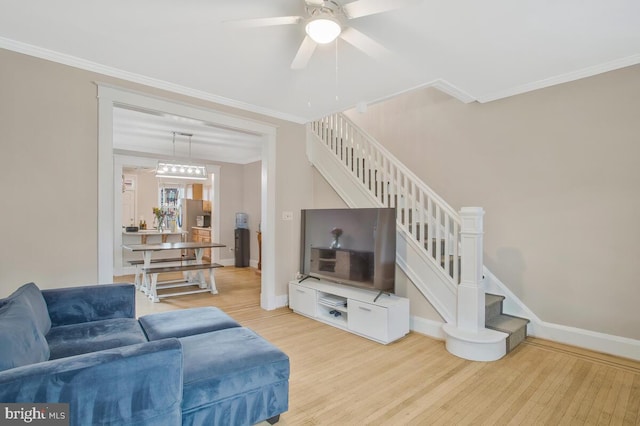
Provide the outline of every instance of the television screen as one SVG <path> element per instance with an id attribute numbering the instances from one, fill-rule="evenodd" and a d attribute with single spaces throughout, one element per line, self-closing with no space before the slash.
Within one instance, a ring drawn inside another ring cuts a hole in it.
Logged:
<path id="1" fill-rule="evenodd" d="M 310 209 L 302 210 L 301 219 L 301 263 L 300 272 L 306 277 L 320 278 L 343 284 L 390 293 L 394 292 L 395 282 L 396 238 L 396 215 L 395 208 L 355 208 L 353 209 Z"/>

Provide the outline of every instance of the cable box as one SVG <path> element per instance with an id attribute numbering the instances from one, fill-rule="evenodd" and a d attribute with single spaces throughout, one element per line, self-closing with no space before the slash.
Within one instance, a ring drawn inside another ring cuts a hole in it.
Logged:
<path id="1" fill-rule="evenodd" d="M 346 306 L 347 300 L 343 298 L 336 296 L 328 295 L 326 295 L 319 298 L 319 302 L 320 302 L 326 305 L 334 306 L 338 307 L 339 306 Z"/>

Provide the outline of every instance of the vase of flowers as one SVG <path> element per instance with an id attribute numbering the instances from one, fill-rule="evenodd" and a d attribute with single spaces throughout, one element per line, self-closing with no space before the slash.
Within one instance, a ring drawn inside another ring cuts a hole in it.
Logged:
<path id="1" fill-rule="evenodd" d="M 333 240 L 330 246 L 331 249 L 337 249 L 341 248 L 341 245 L 339 241 L 339 237 L 341 236 L 343 232 L 341 228 L 333 228 L 331 232 L 332 236 L 333 236 Z"/>
<path id="2" fill-rule="evenodd" d="M 159 232 L 163 232 L 165 225 L 166 212 L 161 208 L 157 207 L 153 207 L 153 212 L 155 219 L 157 223 L 157 229 Z"/>

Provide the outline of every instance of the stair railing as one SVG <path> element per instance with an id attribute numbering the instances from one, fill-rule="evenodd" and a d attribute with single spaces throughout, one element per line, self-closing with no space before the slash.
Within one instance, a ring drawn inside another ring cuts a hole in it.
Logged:
<path id="1" fill-rule="evenodd" d="M 430 188 L 373 138 L 360 129 L 343 114 L 334 114 L 309 123 L 310 131 L 317 136 L 326 147 L 361 184 L 380 206 L 396 208 L 398 227 L 425 251 L 429 258 L 454 286 L 460 283 L 461 249 L 460 238 L 461 216 Z"/>

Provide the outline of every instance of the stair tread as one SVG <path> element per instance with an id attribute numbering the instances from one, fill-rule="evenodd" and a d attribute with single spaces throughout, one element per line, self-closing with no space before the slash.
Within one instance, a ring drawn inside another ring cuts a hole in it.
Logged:
<path id="1" fill-rule="evenodd" d="M 512 333 L 521 328 L 529 323 L 528 319 L 513 316 L 505 314 L 501 314 L 494 317 L 487 321 L 485 327 L 509 333 Z"/>
<path id="2" fill-rule="evenodd" d="M 505 296 L 488 293 L 485 293 L 485 304 L 487 305 L 505 300 Z"/>

